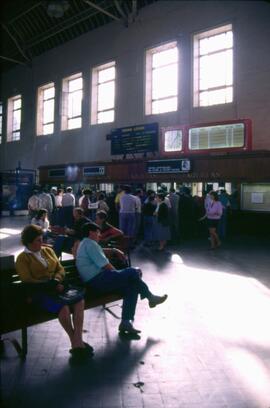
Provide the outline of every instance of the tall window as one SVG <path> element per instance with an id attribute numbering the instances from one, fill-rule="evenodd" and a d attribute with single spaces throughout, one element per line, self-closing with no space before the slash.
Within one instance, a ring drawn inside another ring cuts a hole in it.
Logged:
<path id="1" fill-rule="evenodd" d="M 63 78 L 62 101 L 62 130 L 81 128 L 82 124 L 82 107 L 83 87 L 83 83 L 82 74 L 80 73 L 69 77 L 64 79 Z"/>
<path id="2" fill-rule="evenodd" d="M 0 104 L 0 143 L 2 143 L 2 131 L 3 115 L 3 106 L 1 101 Z"/>
<path id="3" fill-rule="evenodd" d="M 8 142 L 21 140 L 20 139 L 21 129 L 21 119 L 22 99 L 20 94 L 16 96 L 8 99 L 8 105 L 7 126 L 7 140 Z"/>
<path id="4" fill-rule="evenodd" d="M 194 107 L 229 103 L 233 101 L 233 36 L 232 25 L 231 24 L 198 34 L 194 36 Z"/>
<path id="5" fill-rule="evenodd" d="M 116 71 L 115 62 L 111 62 L 94 68 L 92 72 L 92 96 L 91 119 L 91 124 L 96 124 L 113 122 L 115 117 L 115 89 Z"/>
<path id="6" fill-rule="evenodd" d="M 145 109 L 146 115 L 163 113 L 165 112 L 176 111 L 178 107 L 178 50 L 176 42 L 172 42 L 146 51 L 146 73 L 145 102 L 146 104 Z"/>
<path id="7" fill-rule="evenodd" d="M 37 116 L 37 135 L 43 135 L 52 134 L 54 131 L 54 118 L 55 96 L 55 90 L 54 83 L 49 83 L 49 84 L 42 86 L 38 88 L 38 93 Z"/>

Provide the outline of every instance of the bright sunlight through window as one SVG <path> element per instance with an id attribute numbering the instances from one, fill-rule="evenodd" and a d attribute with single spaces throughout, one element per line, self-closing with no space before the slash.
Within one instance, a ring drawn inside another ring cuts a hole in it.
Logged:
<path id="1" fill-rule="evenodd" d="M 38 108 L 37 115 L 37 135 L 43 135 L 52 134 L 54 131 L 54 118 L 55 96 L 55 88 L 53 82 L 44 86 L 38 88 L 38 103 L 37 110 Z"/>
<path id="2" fill-rule="evenodd" d="M 178 50 L 176 41 L 168 44 L 148 50 L 147 49 L 146 56 L 146 114 L 158 114 L 177 110 L 178 106 Z"/>
<path id="3" fill-rule="evenodd" d="M 200 33 L 194 36 L 194 106 L 206 106 L 229 103 L 233 101 L 233 38 L 232 25 L 230 24 L 206 32 Z"/>
<path id="4" fill-rule="evenodd" d="M 83 81 L 82 74 L 80 73 L 64 79 L 63 82 L 62 108 L 62 130 L 81 128 L 82 124 L 82 109 L 83 87 Z"/>
<path id="5" fill-rule="evenodd" d="M 21 140 L 20 139 L 21 129 L 21 120 L 22 100 L 21 95 L 19 95 L 8 99 L 8 113 L 7 134 L 7 140 L 8 142 Z"/>
<path id="6" fill-rule="evenodd" d="M 115 84 L 116 74 L 115 61 L 107 64 L 97 67 L 93 69 L 92 78 L 92 124 L 108 123 L 114 121 L 115 111 Z"/>

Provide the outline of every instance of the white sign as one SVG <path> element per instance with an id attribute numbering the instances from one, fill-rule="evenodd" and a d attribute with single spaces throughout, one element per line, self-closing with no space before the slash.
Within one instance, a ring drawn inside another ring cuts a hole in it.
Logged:
<path id="1" fill-rule="evenodd" d="M 263 203 L 264 193 L 251 193 L 251 202 L 257 204 L 261 204 Z"/>

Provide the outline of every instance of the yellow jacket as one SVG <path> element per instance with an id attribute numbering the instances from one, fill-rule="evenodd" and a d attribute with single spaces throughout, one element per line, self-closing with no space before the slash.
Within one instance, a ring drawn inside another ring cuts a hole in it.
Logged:
<path id="1" fill-rule="evenodd" d="M 46 259 L 48 266 L 46 267 L 40 262 L 37 259 L 33 254 L 24 252 L 20 253 L 16 261 L 16 270 L 22 281 L 32 283 L 38 283 L 46 281 L 50 279 L 56 279 L 60 281 L 60 282 L 64 279 L 65 271 L 52 249 L 48 247 L 42 247 L 41 250 L 42 257 Z"/>

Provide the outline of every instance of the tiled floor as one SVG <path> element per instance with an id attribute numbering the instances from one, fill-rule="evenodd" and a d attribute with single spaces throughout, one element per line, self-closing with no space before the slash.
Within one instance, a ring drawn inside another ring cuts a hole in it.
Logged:
<path id="1" fill-rule="evenodd" d="M 168 293 L 169 297 L 166 304 L 151 310 L 143 300 L 138 303 L 135 325 L 143 331 L 140 341 L 129 341 L 118 338 L 117 327 L 119 322 L 100 308 L 93 309 L 85 313 L 85 339 L 95 347 L 94 359 L 82 365 L 74 365 L 69 361 L 68 340 L 57 321 L 37 326 L 29 330 L 29 352 L 26 362 L 21 362 L 10 345 L 6 345 L 4 355 L 1 361 L 1 384 L 3 401 L 6 407 L 25 407 L 140 408 L 270 408 L 270 261 L 269 240 L 265 239 L 236 237 L 232 239 L 216 252 L 208 251 L 207 240 L 190 242 L 176 248 L 170 248 L 170 253 L 163 255 L 149 250 L 137 249 L 132 254 L 132 263 L 142 267 L 145 279 L 153 291 L 159 294 Z M 18 235 L 9 235 L 13 231 L 5 231 L 6 236 L 1 241 L 1 252 L 17 253 L 20 249 Z M 20 229 L 26 219 L 17 217 L 17 219 L 1 219 L 2 228 Z M 115 311 L 120 311 L 119 306 L 115 306 Z"/>

